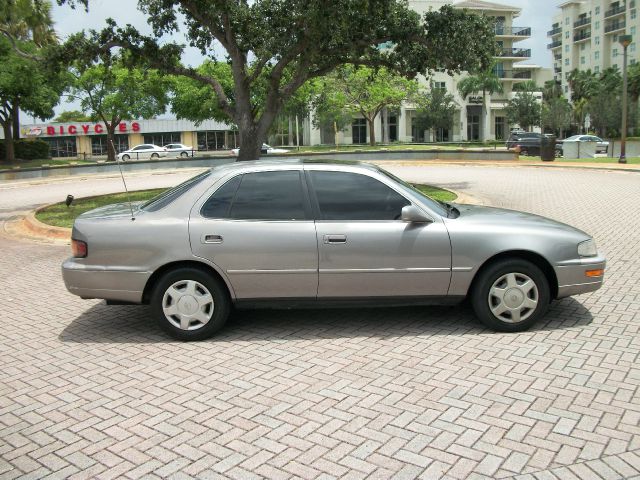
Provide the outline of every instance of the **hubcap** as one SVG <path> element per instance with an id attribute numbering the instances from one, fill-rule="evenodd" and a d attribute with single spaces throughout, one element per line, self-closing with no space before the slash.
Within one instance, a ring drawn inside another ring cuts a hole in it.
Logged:
<path id="1" fill-rule="evenodd" d="M 517 323 L 525 320 L 531 316 L 537 307 L 539 298 L 537 285 L 530 277 L 524 274 L 515 272 L 506 274 L 500 277 L 494 282 L 489 291 L 488 300 L 489 307 L 494 315 L 499 319 L 508 323 Z"/>
<path id="2" fill-rule="evenodd" d="M 201 328 L 209 322 L 213 314 L 215 305 L 211 294 L 207 288 L 199 282 L 192 280 L 184 280 L 176 282 L 169 287 L 165 292 L 162 303 L 163 312 L 168 321 L 176 327 L 185 330 L 195 330 Z"/>

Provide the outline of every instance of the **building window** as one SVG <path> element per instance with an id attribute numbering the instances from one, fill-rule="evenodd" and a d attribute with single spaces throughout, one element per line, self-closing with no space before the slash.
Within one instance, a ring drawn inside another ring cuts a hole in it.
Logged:
<path id="1" fill-rule="evenodd" d="M 600 11 L 600 7 L 598 6 L 596 6 L 595 9 L 595 15 L 599 15 Z"/>
<path id="2" fill-rule="evenodd" d="M 597 36 L 595 38 L 595 45 L 599 45 L 600 43 L 600 38 L 601 37 Z"/>
<path id="3" fill-rule="evenodd" d="M 108 144 L 106 135 L 100 135 L 98 136 L 92 136 L 91 139 L 92 155 L 95 156 L 107 155 L 107 146 Z M 114 135 L 114 146 L 116 150 L 116 153 L 120 153 L 129 149 L 128 135 Z"/>
<path id="4" fill-rule="evenodd" d="M 631 59 L 630 62 L 631 66 L 632 65 L 636 63 L 636 59 Z"/>
<path id="5" fill-rule="evenodd" d="M 180 132 L 166 132 L 168 133 L 163 133 L 143 134 L 144 144 L 153 144 L 161 147 L 171 143 L 181 143 L 181 136 Z"/>
<path id="6" fill-rule="evenodd" d="M 630 17 L 632 20 L 636 19 L 636 10 L 634 9 L 630 11 Z"/>
<path id="7" fill-rule="evenodd" d="M 225 141 L 225 131 L 204 131 L 202 132 L 197 132 L 197 149 L 201 151 L 206 151 L 221 150 L 226 148 Z"/>
<path id="8" fill-rule="evenodd" d="M 599 73 L 600 69 L 600 67 L 599 66 L 595 66 L 594 71 L 594 73 Z"/>
<path id="9" fill-rule="evenodd" d="M 367 130 L 366 119 L 362 118 L 355 118 L 352 123 L 352 144 L 365 144 L 367 140 Z"/>
<path id="10" fill-rule="evenodd" d="M 618 34 L 614 34 L 613 37 L 613 42 L 617 42 L 618 40 Z"/>
<path id="11" fill-rule="evenodd" d="M 581 45 L 581 51 L 584 51 L 586 46 L 585 47 L 585 43 L 584 43 L 582 44 Z"/>
<path id="12" fill-rule="evenodd" d="M 568 31 L 566 32 L 565 33 L 565 38 L 568 39 L 570 35 L 570 32 Z"/>
<path id="13" fill-rule="evenodd" d="M 636 34 L 636 28 L 634 25 L 632 28 L 631 26 L 630 33 L 633 36 L 637 35 Z"/>
<path id="14" fill-rule="evenodd" d="M 72 136 L 67 136 L 63 137 L 57 137 L 43 138 L 43 140 L 49 143 L 50 150 L 50 154 L 52 158 L 66 157 L 77 157 L 76 138 Z"/>
<path id="15" fill-rule="evenodd" d="M 568 86 L 565 85 L 564 88 L 564 92 L 567 93 L 568 93 Z"/>
<path id="16" fill-rule="evenodd" d="M 631 53 L 636 51 L 636 45 L 635 43 L 631 43 L 629 48 Z"/>
<path id="17" fill-rule="evenodd" d="M 437 89 L 446 89 L 446 82 L 442 81 L 437 81 L 435 82 L 434 83 L 434 88 Z"/>
<path id="18" fill-rule="evenodd" d="M 585 64 L 585 57 L 583 56 L 581 56 L 580 60 L 580 64 L 583 65 Z"/>
<path id="19" fill-rule="evenodd" d="M 595 24 L 595 29 L 598 30 L 600 26 L 600 21 L 596 21 Z"/>
<path id="20" fill-rule="evenodd" d="M 564 62 L 565 66 L 568 66 L 569 64 L 569 58 L 566 58 Z"/>
<path id="21" fill-rule="evenodd" d="M 570 19 L 571 18 L 567 17 L 565 19 L 565 25 L 569 25 L 570 21 Z"/>
<path id="22" fill-rule="evenodd" d="M 618 49 L 616 48 L 614 48 L 612 52 L 612 57 L 615 58 L 618 56 Z"/>
<path id="23" fill-rule="evenodd" d="M 594 54 L 594 58 L 595 60 L 599 60 L 600 55 L 599 51 L 595 51 Z"/>
<path id="24" fill-rule="evenodd" d="M 570 47 L 569 45 L 565 45 L 565 53 L 568 53 L 569 51 L 569 47 Z"/>

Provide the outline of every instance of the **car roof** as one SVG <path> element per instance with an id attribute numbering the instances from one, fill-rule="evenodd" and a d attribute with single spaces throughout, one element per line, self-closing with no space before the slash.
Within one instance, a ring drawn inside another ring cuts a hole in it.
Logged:
<path id="1" fill-rule="evenodd" d="M 377 172 L 380 169 L 375 165 L 363 162 L 346 160 L 318 159 L 289 159 L 273 160 L 265 159 L 267 160 L 243 161 L 220 165 L 212 168 L 211 170 L 220 175 L 231 173 L 246 171 L 252 171 L 258 169 L 286 169 L 293 166 L 318 165 L 322 165 L 329 166 L 333 169 L 342 169 L 346 170 L 353 169 L 359 169 Z"/>

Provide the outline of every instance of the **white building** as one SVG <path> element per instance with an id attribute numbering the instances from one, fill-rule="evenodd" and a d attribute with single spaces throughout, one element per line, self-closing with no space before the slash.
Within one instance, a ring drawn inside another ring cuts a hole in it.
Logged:
<path id="1" fill-rule="evenodd" d="M 552 41 L 548 45 L 554 60 L 554 78 L 560 82 L 566 94 L 571 94 L 568 79 L 571 70 L 589 70 L 597 74 L 610 67 L 617 67 L 622 71 L 623 57 L 623 48 L 617 40 L 620 35 L 629 34 L 634 38 L 627 51 L 630 65 L 639 60 L 636 38 L 640 22 L 636 6 L 636 0 L 615 0 L 576 0 L 565 2 L 559 5 L 559 12 L 553 18 L 552 29 L 546 33 Z"/>
<path id="2" fill-rule="evenodd" d="M 457 84 L 465 74 L 452 77 L 443 73 L 436 72 L 432 78 L 435 88 L 445 88 L 453 95 L 460 109 L 454 120 L 453 129 L 436 131 L 436 139 L 429 138 L 429 132 L 418 131 L 412 124 L 416 106 L 408 104 L 402 106 L 399 112 L 383 112 L 376 121 L 375 130 L 375 139 L 385 142 L 398 141 L 402 142 L 484 140 L 506 139 L 512 126 L 508 124 L 504 109 L 508 100 L 514 97 L 513 87 L 516 83 L 533 80 L 540 86 L 552 78 L 552 71 L 526 62 L 531 56 L 530 49 L 518 48 L 517 43 L 532 36 L 531 28 L 519 25 L 516 20 L 522 10 L 516 7 L 479 0 L 466 0 L 454 2 L 441 0 L 409 0 L 409 7 L 421 14 L 432 9 L 436 10 L 446 4 L 452 4 L 457 8 L 464 8 L 495 18 L 496 24 L 495 30 L 497 42 L 501 50 L 496 59 L 495 72 L 502 82 L 504 92 L 486 96 L 485 101 L 486 110 L 483 109 L 481 96 L 473 95 L 463 99 L 458 92 Z M 341 144 L 366 143 L 370 139 L 367 124 L 364 118 L 354 118 L 353 125 L 337 135 L 337 142 Z M 308 133 L 304 142 L 314 145 L 333 142 L 333 132 L 323 132 L 313 128 L 308 121 L 304 128 Z M 426 86 L 428 82 L 422 77 L 421 82 Z M 483 115 L 488 109 L 489 115 Z"/>

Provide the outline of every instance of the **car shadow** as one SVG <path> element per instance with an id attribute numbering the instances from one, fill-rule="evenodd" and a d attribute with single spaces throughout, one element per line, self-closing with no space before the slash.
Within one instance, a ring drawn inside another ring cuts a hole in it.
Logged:
<path id="1" fill-rule="evenodd" d="M 208 342 L 275 340 L 320 339 L 367 337 L 386 338 L 413 336 L 488 334 L 493 333 L 477 321 L 469 305 L 465 304 L 447 307 L 439 306 L 383 308 L 323 309 L 235 310 L 225 328 Z M 109 306 L 101 303 L 92 307 L 73 320 L 59 335 L 60 341 L 78 343 L 165 343 L 173 341 L 155 323 L 147 306 Z M 587 308 L 574 298 L 567 298 L 553 303 L 544 319 L 533 327 L 531 331 L 553 330 L 588 325 L 594 320 Z"/>

